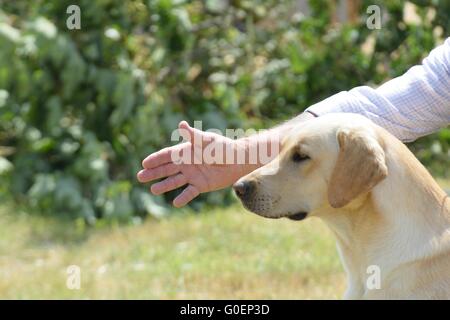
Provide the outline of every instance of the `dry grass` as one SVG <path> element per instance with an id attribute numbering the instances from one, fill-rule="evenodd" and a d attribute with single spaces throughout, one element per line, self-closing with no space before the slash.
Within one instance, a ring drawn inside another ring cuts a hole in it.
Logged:
<path id="1" fill-rule="evenodd" d="M 140 226 L 114 227 L 85 231 L 73 224 L 32 216 L 4 211 L 0 213 L 0 298 L 7 299 L 13 298 L 52 299 L 60 298 L 103 299 L 118 298 L 133 299 L 207 299 L 340 298 L 343 292 L 345 279 L 337 255 L 333 238 L 329 231 L 320 221 L 313 219 L 301 222 L 267 220 L 243 211 L 239 206 L 224 210 L 216 210 L 207 214 L 193 214 L 175 217 L 160 221 L 148 221 Z M 69 290 L 66 286 L 66 267 L 74 264 L 81 267 L 81 290 Z"/>
<path id="2" fill-rule="evenodd" d="M 437 180 L 442 187 L 450 194 L 450 180 L 438 179 Z"/>
<path id="3" fill-rule="evenodd" d="M 329 230 L 318 219 L 309 219 L 303 222 L 293 222 L 285 219 L 277 220 L 267 220 L 243 211 L 238 205 L 228 209 L 199 214 L 176 215 L 162 221 L 148 220 L 144 225 L 84 230 L 82 225 L 16 212 L 6 208 L 0 209 L 0 298 L 7 299 L 15 298 L 50 299 L 64 298 L 97 299 L 270 299 L 276 298 L 303 299 L 340 298 L 344 292 L 345 278 L 335 248 L 335 242 Z M 66 285 L 67 276 L 66 271 L 69 265 L 81 266 L 81 290 L 69 290 Z M 450 191 L 450 181 L 441 181 L 442 186 Z"/>

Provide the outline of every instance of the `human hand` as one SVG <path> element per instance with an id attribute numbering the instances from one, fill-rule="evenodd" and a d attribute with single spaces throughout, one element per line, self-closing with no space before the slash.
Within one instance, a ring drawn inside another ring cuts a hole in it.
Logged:
<path id="1" fill-rule="evenodd" d="M 222 161 L 219 163 L 210 163 L 203 161 L 191 161 L 178 163 L 176 159 L 181 155 L 191 154 L 194 158 L 203 160 L 203 152 L 206 147 L 224 150 L 231 150 L 236 153 L 240 151 L 245 152 L 246 145 L 240 140 L 235 140 L 210 132 L 206 132 L 190 127 L 186 121 L 181 121 L 178 128 L 188 134 L 189 141 L 180 144 L 165 148 L 150 155 L 142 161 L 143 170 L 139 171 L 136 178 L 142 183 L 146 183 L 158 179 L 165 178 L 165 179 L 152 185 L 150 191 L 156 195 L 160 195 L 164 193 L 187 185 L 181 193 L 174 199 L 173 204 L 176 207 L 181 207 L 187 204 L 201 193 L 222 189 L 230 186 L 241 177 L 257 168 L 257 165 L 238 164 L 237 162 L 229 163 Z"/>

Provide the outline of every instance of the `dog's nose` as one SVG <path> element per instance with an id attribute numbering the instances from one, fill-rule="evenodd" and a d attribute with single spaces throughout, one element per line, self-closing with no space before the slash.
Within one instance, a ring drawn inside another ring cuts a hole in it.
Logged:
<path id="1" fill-rule="evenodd" d="M 238 197 L 242 199 L 246 199 L 247 198 L 253 194 L 255 190 L 255 182 L 253 181 L 237 181 L 233 186 L 233 188 Z"/>

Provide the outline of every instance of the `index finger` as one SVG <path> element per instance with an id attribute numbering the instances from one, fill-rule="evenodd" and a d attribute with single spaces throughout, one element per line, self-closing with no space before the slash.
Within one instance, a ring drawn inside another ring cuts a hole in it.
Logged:
<path id="1" fill-rule="evenodd" d="M 179 152 L 182 148 L 186 146 L 186 142 L 181 144 L 165 148 L 151 154 L 145 158 L 142 162 L 142 167 L 146 169 L 149 169 L 154 168 L 167 163 L 171 163 L 172 161 L 172 153 L 175 152 Z"/>

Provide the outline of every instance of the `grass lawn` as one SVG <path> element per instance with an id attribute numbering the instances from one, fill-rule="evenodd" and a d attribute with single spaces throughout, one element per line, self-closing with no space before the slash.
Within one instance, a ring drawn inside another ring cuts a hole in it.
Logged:
<path id="1" fill-rule="evenodd" d="M 317 218 L 298 223 L 286 219 L 278 220 L 268 220 L 244 211 L 238 206 L 223 210 L 218 210 L 204 214 L 195 214 L 173 217 L 159 221 L 149 220 L 138 226 L 113 227 L 84 231 L 75 224 L 23 214 L 6 209 L 0 210 L 0 299 L 21 298 L 41 299 L 70 298 L 93 299 L 125 298 L 146 299 L 204 299 L 339 298 L 344 292 L 345 278 L 336 252 L 334 240 L 329 230 Z M 78 265 L 81 269 L 81 290 L 69 290 L 66 285 L 68 265 Z"/>
<path id="2" fill-rule="evenodd" d="M 445 180 L 443 179 L 437 179 L 437 180 L 442 187 L 450 194 L 450 179 Z"/>
<path id="3" fill-rule="evenodd" d="M 93 299 L 183 299 L 270 299 L 275 298 L 296 299 L 341 298 L 345 288 L 345 278 L 337 254 L 333 237 L 327 227 L 318 219 L 311 219 L 301 222 L 294 222 L 286 219 L 274 220 L 265 219 L 244 211 L 239 205 L 230 208 L 199 214 L 178 215 L 159 221 L 148 219 L 144 224 L 137 226 L 107 227 L 87 230 L 80 225 L 13 211 L 10 207 L 0 209 L 0 299 L 20 298 L 43 299 L 68 298 Z M 67 269 L 71 265 L 78 265 L 81 269 L 81 290 L 69 290 L 66 285 Z M 450 182 L 439 181 L 445 188 L 450 189 Z"/>

